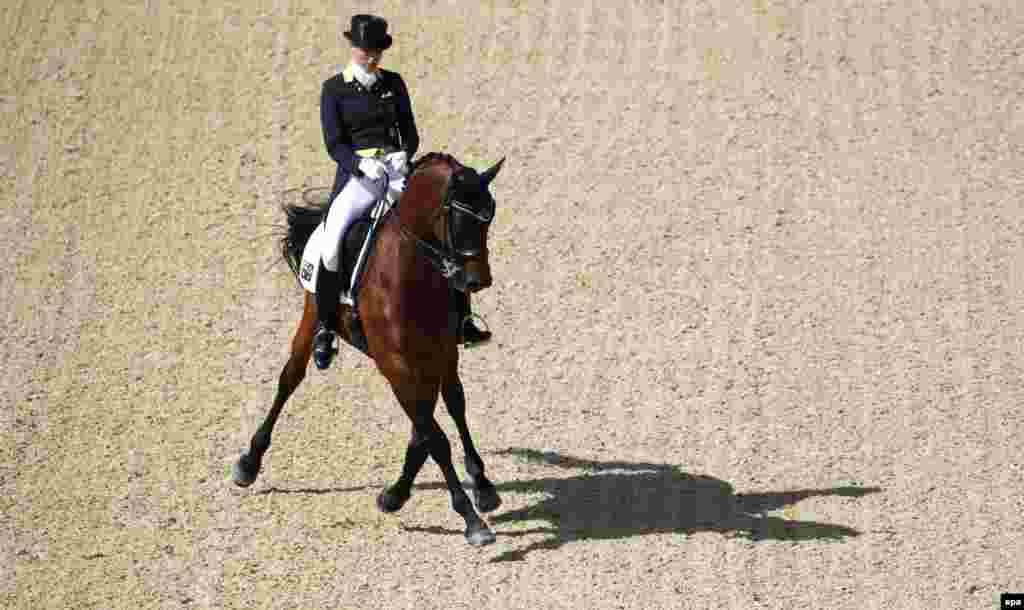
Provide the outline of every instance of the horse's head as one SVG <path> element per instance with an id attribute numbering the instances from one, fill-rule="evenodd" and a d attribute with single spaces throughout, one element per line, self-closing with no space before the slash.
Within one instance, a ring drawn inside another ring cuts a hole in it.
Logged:
<path id="1" fill-rule="evenodd" d="M 488 229 L 494 217 L 496 208 L 495 200 L 489 189 L 490 184 L 500 170 L 504 158 L 492 167 L 481 174 L 469 167 L 462 167 L 453 172 L 443 204 L 447 209 L 445 226 L 435 227 L 435 232 L 439 230 L 446 234 L 452 249 L 464 267 L 463 278 L 456 277 L 456 287 L 467 292 L 474 292 L 488 287 L 492 284 L 487 245 Z"/>
<path id="2" fill-rule="evenodd" d="M 504 158 L 482 173 L 462 165 L 450 157 L 444 157 L 448 170 L 440 190 L 439 206 L 431 216 L 429 240 L 441 244 L 443 251 L 453 265 L 449 267 L 450 278 L 457 289 L 466 292 L 476 292 L 492 285 L 487 246 L 488 229 L 495 215 L 496 204 L 489 187 L 504 163 Z"/>

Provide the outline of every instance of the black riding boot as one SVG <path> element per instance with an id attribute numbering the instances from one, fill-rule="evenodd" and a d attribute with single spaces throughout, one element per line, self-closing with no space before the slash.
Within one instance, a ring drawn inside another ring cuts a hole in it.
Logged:
<path id="1" fill-rule="evenodd" d="M 327 369 L 338 350 L 335 346 L 335 342 L 337 327 L 337 314 L 341 285 L 339 274 L 326 269 L 321 261 L 319 265 L 316 290 L 315 294 L 319 324 L 313 343 L 313 357 L 316 367 L 321 370 Z"/>
<path id="2" fill-rule="evenodd" d="M 491 332 L 477 328 L 473 321 L 469 294 L 455 289 L 454 304 L 458 318 L 460 331 L 459 342 L 468 347 L 482 344 L 488 342 L 492 336 Z"/>

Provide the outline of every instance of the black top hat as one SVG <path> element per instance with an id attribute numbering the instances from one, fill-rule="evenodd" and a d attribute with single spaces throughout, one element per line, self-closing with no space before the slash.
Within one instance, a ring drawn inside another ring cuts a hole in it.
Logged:
<path id="1" fill-rule="evenodd" d="M 387 32 L 388 21 L 380 17 L 364 14 L 360 14 L 352 16 L 350 31 L 345 31 L 344 36 L 350 40 L 353 46 L 365 49 L 377 49 L 384 50 L 389 48 L 392 44 L 392 38 Z"/>

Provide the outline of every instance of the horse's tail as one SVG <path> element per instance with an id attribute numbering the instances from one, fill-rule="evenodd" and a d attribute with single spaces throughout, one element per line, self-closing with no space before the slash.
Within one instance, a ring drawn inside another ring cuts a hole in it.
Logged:
<path id="1" fill-rule="evenodd" d="M 303 250 L 310 237 L 322 219 L 327 206 L 326 203 L 321 205 L 312 207 L 300 205 L 286 204 L 281 206 L 287 217 L 287 227 L 285 235 L 281 239 L 281 250 L 282 256 L 294 275 L 298 278 Z"/>

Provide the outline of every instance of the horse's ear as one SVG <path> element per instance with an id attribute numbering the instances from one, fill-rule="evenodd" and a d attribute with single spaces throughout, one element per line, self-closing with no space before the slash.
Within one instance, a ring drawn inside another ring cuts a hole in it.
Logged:
<path id="1" fill-rule="evenodd" d="M 506 158 L 502 157 L 495 165 L 488 169 L 480 176 L 482 182 L 486 187 L 494 179 L 500 170 Z"/>

